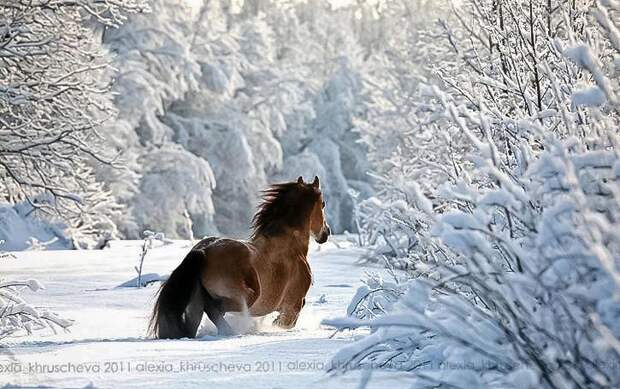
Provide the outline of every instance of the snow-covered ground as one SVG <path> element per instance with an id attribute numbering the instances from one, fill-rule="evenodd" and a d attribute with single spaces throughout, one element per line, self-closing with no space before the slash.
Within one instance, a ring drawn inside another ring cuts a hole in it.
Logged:
<path id="1" fill-rule="evenodd" d="M 365 268 L 355 263 L 362 252 L 342 239 L 334 243 L 311 247 L 310 259 L 314 280 L 296 329 L 285 331 L 271 327 L 271 317 L 251 325 L 241 317 L 231 318 L 234 326 L 245 329 L 245 334 L 229 337 L 216 337 L 210 323 L 203 322 L 200 340 L 153 340 L 146 337 L 147 320 L 152 309 L 156 285 L 141 289 L 117 287 L 135 276 L 134 267 L 138 260 L 142 242 L 134 241 L 112 242 L 111 248 L 100 251 L 33 251 L 16 253 L 16 259 L 4 259 L 0 264 L 2 278 L 11 279 L 36 278 L 47 288 L 36 293 L 24 292 L 24 298 L 35 306 L 42 306 L 76 322 L 67 334 L 38 333 L 32 336 L 12 338 L 0 358 L 0 385 L 68 387 L 83 387 L 89 385 L 96 387 L 205 387 L 205 383 L 211 383 L 221 388 L 250 388 L 329 387 L 340 388 L 357 387 L 360 374 L 334 377 L 325 374 L 325 368 L 332 355 L 341 347 L 362 334 L 354 332 L 334 334 L 333 330 L 320 325 L 322 319 L 345 315 L 347 305 L 359 284 Z M 154 248 L 148 253 L 144 266 L 144 273 L 168 274 L 180 261 L 190 247 L 190 243 L 178 241 L 168 245 Z M 383 380 L 376 380 L 371 386 L 390 384 Z"/>

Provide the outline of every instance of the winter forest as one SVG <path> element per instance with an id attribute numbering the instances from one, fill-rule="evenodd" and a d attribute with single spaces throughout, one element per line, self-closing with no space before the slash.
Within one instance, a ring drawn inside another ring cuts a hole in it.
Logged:
<path id="1" fill-rule="evenodd" d="M 618 388 L 620 377 L 620 0 L 0 0 L 0 367 L 0 385 L 68 387 L 204 387 L 206 382 L 219 382 L 224 387 L 264 387 L 563 388 Z M 209 235 L 246 239 L 262 192 L 270 184 L 320 177 L 325 217 L 334 236 L 324 245 L 309 248 L 313 282 L 296 328 L 281 335 L 262 324 L 240 330 L 241 338 L 224 338 L 208 333 L 199 342 L 151 340 L 144 334 L 155 291 L 195 242 Z M 177 369 L 158 372 L 156 385 L 134 370 L 120 375 L 46 371 L 33 375 L 16 370 L 26 363 L 60 363 L 95 363 L 158 359 Z M 279 366 L 268 374 L 240 370 L 226 377 L 202 370 L 180 371 L 175 364 L 181 358 Z M 322 365 L 300 371 L 300 355 Z"/>

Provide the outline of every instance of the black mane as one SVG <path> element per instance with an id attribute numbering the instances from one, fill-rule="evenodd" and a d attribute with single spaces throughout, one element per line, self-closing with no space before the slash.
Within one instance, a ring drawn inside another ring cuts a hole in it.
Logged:
<path id="1" fill-rule="evenodd" d="M 287 228 L 301 228 L 310 216 L 313 206 L 317 199 L 320 193 L 309 184 L 294 182 L 275 184 L 263 191 L 263 201 L 258 207 L 258 209 L 252 220 L 252 240 L 260 235 L 267 236 L 274 236 L 279 235 L 285 232 Z"/>

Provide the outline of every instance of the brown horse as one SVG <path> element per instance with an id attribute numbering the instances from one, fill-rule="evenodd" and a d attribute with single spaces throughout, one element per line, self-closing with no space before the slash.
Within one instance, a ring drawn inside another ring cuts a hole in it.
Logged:
<path id="1" fill-rule="evenodd" d="M 284 329 L 294 328 L 300 311 L 305 303 L 305 296 L 311 284 L 311 271 L 307 257 L 310 236 L 320 243 L 326 242 L 331 231 L 324 217 L 324 203 L 317 176 L 309 185 L 300 176 L 296 182 L 274 184 L 264 191 L 263 201 L 253 219 L 253 231 L 249 241 L 212 237 L 205 238 L 196 244 L 161 287 L 149 326 L 151 334 L 159 338 L 195 337 L 204 312 L 217 328 L 220 335 L 232 335 L 232 329 L 223 317 L 226 312 L 243 312 L 247 310 L 252 316 L 263 316 L 275 311 L 280 313 L 273 323 Z"/>

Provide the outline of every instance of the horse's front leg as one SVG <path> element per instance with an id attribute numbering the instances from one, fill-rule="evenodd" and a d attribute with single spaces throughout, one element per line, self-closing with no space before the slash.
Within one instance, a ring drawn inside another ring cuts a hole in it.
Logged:
<path id="1" fill-rule="evenodd" d="M 297 321 L 299 314 L 301 310 L 305 304 L 305 298 L 301 298 L 303 299 L 283 305 L 280 309 L 280 312 L 278 316 L 274 321 L 273 324 L 281 328 L 286 329 L 290 329 L 294 327 Z"/>
<path id="2" fill-rule="evenodd" d="M 278 317 L 274 320 L 274 324 L 285 329 L 290 329 L 294 327 L 297 321 L 299 314 L 305 303 L 305 297 L 311 285 L 312 280 L 310 271 L 308 265 L 304 263 L 299 267 L 297 272 L 292 274 L 289 283 L 285 289 L 284 296 L 284 300 L 281 304 L 278 310 L 280 313 Z"/>

